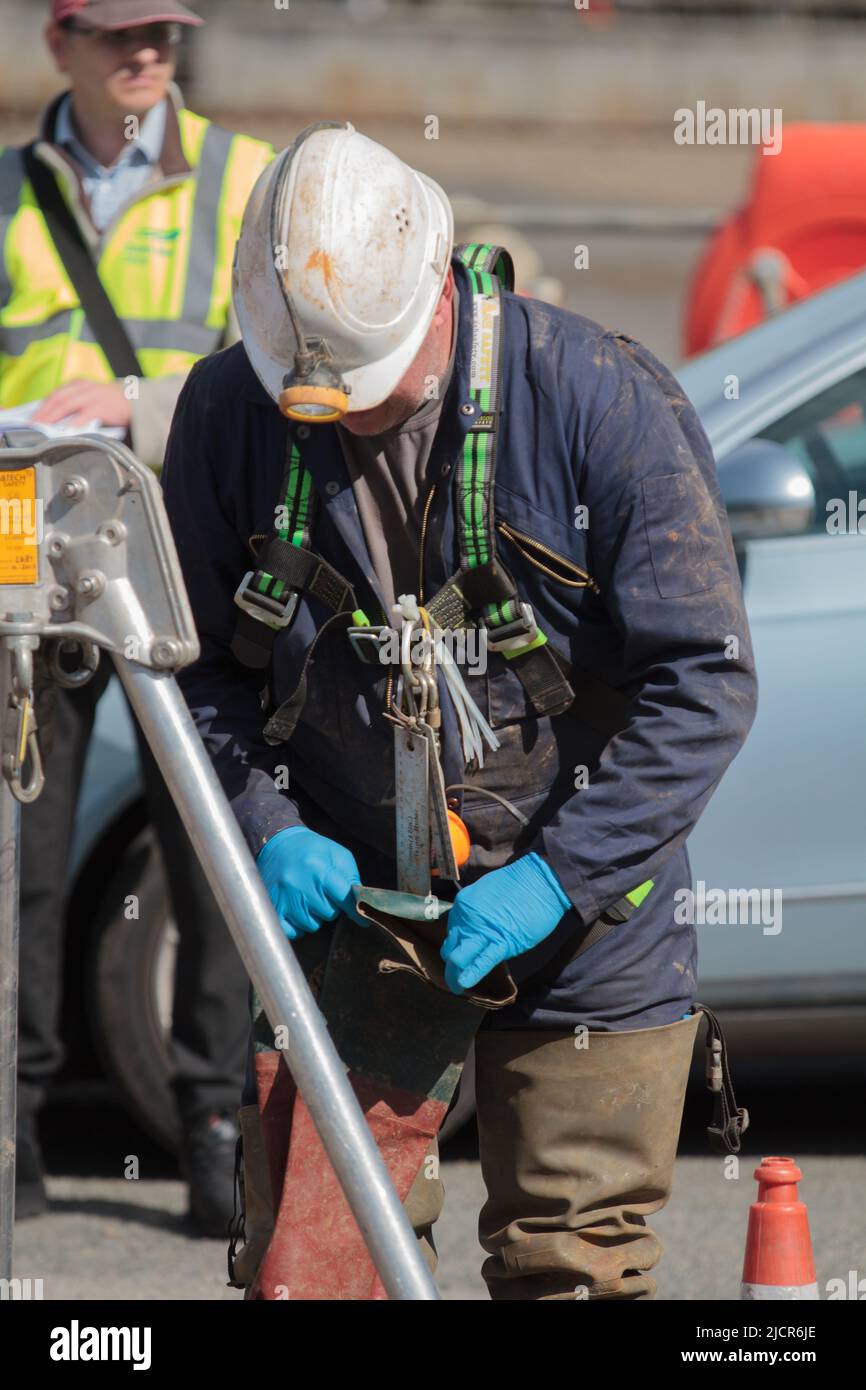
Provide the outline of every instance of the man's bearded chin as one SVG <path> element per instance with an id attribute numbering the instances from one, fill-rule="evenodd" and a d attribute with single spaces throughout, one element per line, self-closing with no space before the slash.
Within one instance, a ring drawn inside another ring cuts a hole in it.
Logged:
<path id="1" fill-rule="evenodd" d="M 448 364 L 451 339 L 451 324 L 434 329 L 423 342 L 417 355 L 391 395 L 379 405 L 367 411 L 349 412 L 342 420 L 342 425 L 352 433 L 366 436 L 379 435 L 404 423 L 429 399 L 427 388 L 431 378 L 441 378 Z"/>
<path id="2" fill-rule="evenodd" d="M 401 384 L 393 394 L 379 405 L 368 410 L 348 413 L 341 422 L 344 428 L 360 436 L 368 436 L 379 435 L 404 423 L 424 402 L 423 389 L 420 393 L 407 391 Z"/>

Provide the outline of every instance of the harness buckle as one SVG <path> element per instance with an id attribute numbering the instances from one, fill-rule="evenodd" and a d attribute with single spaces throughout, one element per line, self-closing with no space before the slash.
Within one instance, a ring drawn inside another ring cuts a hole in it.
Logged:
<path id="1" fill-rule="evenodd" d="M 234 595 L 234 603 L 243 611 L 256 620 L 274 629 L 286 628 L 294 618 L 300 596 L 295 590 L 287 589 L 285 601 L 264 595 L 250 588 L 255 572 L 251 570 L 245 574 Z"/>
<path id="2" fill-rule="evenodd" d="M 494 651 L 508 651 L 526 646 L 534 642 L 539 635 L 539 630 L 536 623 L 531 605 L 523 601 L 519 602 L 520 617 L 507 624 L 499 625 L 494 628 L 486 627 L 488 649 Z"/>
<path id="3" fill-rule="evenodd" d="M 385 626 L 368 625 L 352 627 L 347 629 L 349 640 L 354 650 L 355 654 L 363 663 L 373 665 L 386 664 L 381 662 L 381 654 L 384 636 L 393 630 Z"/>

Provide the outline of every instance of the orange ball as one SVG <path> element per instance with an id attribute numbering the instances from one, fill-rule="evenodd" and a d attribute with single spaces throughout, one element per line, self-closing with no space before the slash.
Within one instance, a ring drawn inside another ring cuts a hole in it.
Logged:
<path id="1" fill-rule="evenodd" d="M 465 864 L 469 857 L 471 846 L 470 836 L 467 827 L 460 817 L 453 811 L 448 808 L 447 813 L 452 846 L 456 863 L 459 869 Z"/>

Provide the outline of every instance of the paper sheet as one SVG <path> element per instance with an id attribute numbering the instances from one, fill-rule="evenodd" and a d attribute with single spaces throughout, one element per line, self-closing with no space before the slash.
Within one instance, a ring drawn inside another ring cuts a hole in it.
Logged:
<path id="1" fill-rule="evenodd" d="M 31 418 L 43 401 L 36 400 L 13 407 L 0 410 L 0 432 L 18 428 L 25 428 L 37 431 L 48 438 L 55 438 L 79 435 L 86 433 L 94 433 L 117 440 L 123 440 L 126 433 L 124 427 L 103 425 L 100 421 L 95 419 L 83 425 L 72 425 L 62 421 L 55 423 L 34 422 Z"/>

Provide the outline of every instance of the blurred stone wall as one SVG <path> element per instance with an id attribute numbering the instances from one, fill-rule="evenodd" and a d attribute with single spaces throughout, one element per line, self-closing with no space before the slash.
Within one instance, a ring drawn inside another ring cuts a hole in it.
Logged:
<path id="1" fill-rule="evenodd" d="M 762 9 L 756 14 L 726 15 L 697 13 L 652 12 L 639 0 L 627 12 L 607 12 L 594 0 L 586 13 L 567 3 L 514 4 L 504 0 L 457 4 L 443 2 L 387 4 L 382 0 L 290 0 L 286 9 L 281 0 L 200 0 L 199 10 L 209 22 L 190 39 L 184 92 L 200 109 L 329 115 L 341 109 L 356 119 L 416 120 L 428 115 L 450 122 L 661 127 L 672 124 L 674 110 L 704 100 L 708 105 L 782 107 L 786 119 L 863 119 L 866 114 L 866 18 L 828 18 L 801 12 L 807 0 L 794 0 L 795 10 Z M 49 6 L 41 0 L 0 0 L 0 110 L 38 110 L 59 85 L 39 33 Z"/>

